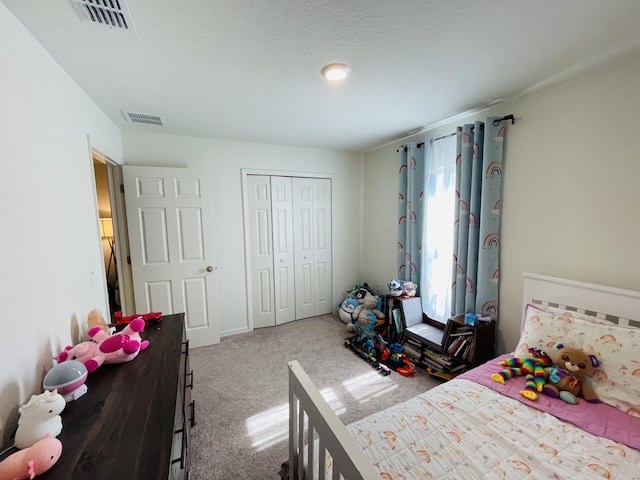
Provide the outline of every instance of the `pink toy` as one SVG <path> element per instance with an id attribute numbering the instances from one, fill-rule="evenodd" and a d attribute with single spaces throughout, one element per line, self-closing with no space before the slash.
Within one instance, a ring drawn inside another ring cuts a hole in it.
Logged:
<path id="1" fill-rule="evenodd" d="M 88 336 L 93 340 L 82 342 L 74 346 L 68 346 L 58 356 L 58 361 L 63 362 L 67 360 L 77 360 L 83 363 L 89 372 L 93 372 L 104 363 L 123 363 L 133 360 L 139 352 L 147 348 L 149 344 L 149 340 L 142 340 L 139 333 L 145 328 L 145 322 L 141 317 L 134 320 L 124 328 L 122 332 L 110 335 L 98 326 L 91 328 L 88 332 Z"/>
<path id="2" fill-rule="evenodd" d="M 62 453 L 62 443 L 57 439 L 47 435 L 45 439 L 40 440 L 30 447 L 16 452 L 8 457 L 0 463 L 0 480 L 15 480 L 32 479 L 50 469 L 58 460 Z"/>

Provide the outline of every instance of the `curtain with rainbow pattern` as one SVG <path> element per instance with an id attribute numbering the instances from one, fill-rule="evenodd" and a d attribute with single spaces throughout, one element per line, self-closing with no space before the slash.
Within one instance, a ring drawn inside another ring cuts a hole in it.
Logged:
<path id="1" fill-rule="evenodd" d="M 398 279 L 406 281 L 410 281 L 418 285 L 419 290 L 421 252 L 422 248 L 423 212 L 423 196 L 425 181 L 425 166 L 423 144 L 414 142 L 403 146 L 398 150 L 399 158 L 398 229 Z"/>
<path id="2" fill-rule="evenodd" d="M 457 315 L 472 312 L 488 314 L 494 319 L 498 319 L 499 305 L 499 285 L 500 219 L 502 196 L 502 186 L 505 126 L 495 117 L 488 117 L 486 123 L 478 122 L 457 128 L 456 187 L 457 202 L 455 206 L 453 278 L 452 285 L 452 314 Z"/>

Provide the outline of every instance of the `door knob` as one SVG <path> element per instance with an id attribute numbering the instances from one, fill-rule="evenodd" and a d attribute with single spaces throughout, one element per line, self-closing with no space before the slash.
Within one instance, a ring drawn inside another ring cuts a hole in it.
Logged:
<path id="1" fill-rule="evenodd" d="M 207 266 L 206 268 L 207 272 L 211 272 L 215 269 L 211 266 Z"/>

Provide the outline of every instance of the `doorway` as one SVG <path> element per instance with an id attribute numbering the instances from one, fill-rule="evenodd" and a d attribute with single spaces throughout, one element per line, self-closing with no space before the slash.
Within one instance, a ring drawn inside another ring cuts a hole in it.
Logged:
<path id="1" fill-rule="evenodd" d="M 102 240 L 103 259 L 105 267 L 109 309 L 109 317 L 110 323 L 115 323 L 115 313 L 122 310 L 115 245 L 114 222 L 112 211 L 107 165 L 98 155 L 94 154 L 93 159 L 94 172 L 100 228 L 100 232 Z"/>

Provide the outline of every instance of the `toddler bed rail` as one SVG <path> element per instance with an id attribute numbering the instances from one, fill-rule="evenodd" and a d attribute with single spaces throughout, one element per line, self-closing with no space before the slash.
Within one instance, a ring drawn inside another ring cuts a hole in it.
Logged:
<path id="1" fill-rule="evenodd" d="M 327 468 L 331 466 L 332 480 L 346 479 L 351 480 L 374 480 L 380 478 L 370 461 L 366 457 L 363 452 L 297 361 L 288 362 L 289 377 L 289 475 L 291 480 L 324 480 Z M 326 451 L 331 455 L 331 465 L 326 465 Z"/>

